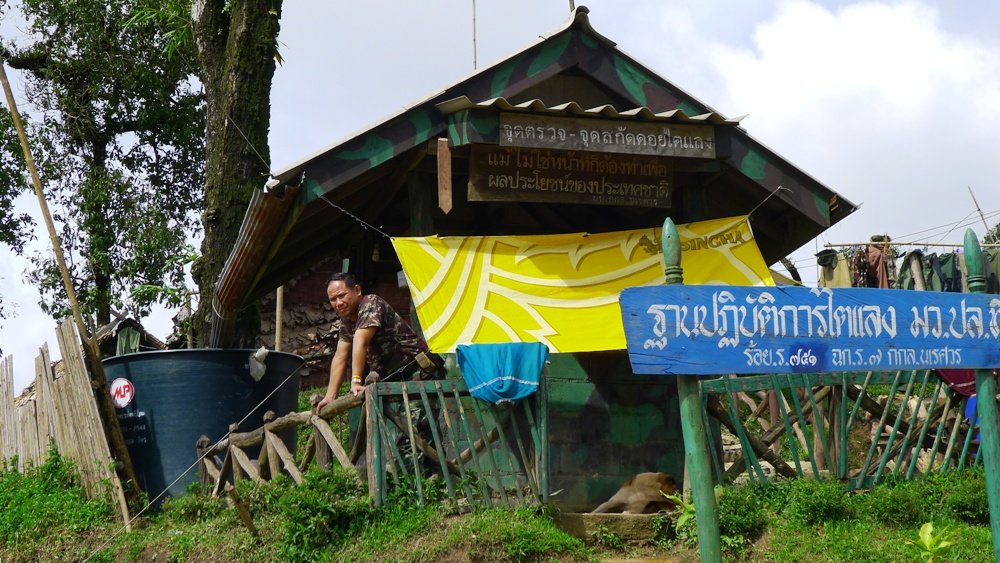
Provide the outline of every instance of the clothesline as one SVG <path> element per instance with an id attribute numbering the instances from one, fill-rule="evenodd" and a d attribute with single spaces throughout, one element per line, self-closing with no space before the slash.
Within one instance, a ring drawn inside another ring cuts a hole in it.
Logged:
<path id="1" fill-rule="evenodd" d="M 865 246 L 870 245 L 881 246 L 907 246 L 938 247 L 961 248 L 965 245 L 963 244 L 931 243 L 921 242 L 908 242 L 869 241 L 857 243 L 841 243 L 835 244 L 831 243 L 827 243 L 823 246 L 827 248 L 846 247 Z M 1000 248 L 1000 244 L 984 244 L 980 243 L 980 248 Z"/>

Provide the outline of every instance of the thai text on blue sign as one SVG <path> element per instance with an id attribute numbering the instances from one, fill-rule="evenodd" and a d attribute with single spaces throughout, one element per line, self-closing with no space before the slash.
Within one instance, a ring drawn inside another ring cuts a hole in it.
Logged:
<path id="1" fill-rule="evenodd" d="M 790 287 L 668 286 L 625 288 L 620 297 L 627 346 L 634 374 L 703 375 L 888 370 L 936 368 L 992 368 L 1000 366 L 1000 296 L 994 295 L 871 289 L 843 289 Z"/>

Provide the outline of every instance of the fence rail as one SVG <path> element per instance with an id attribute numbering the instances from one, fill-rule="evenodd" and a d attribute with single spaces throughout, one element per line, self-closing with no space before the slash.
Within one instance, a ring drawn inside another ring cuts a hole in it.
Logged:
<path id="1" fill-rule="evenodd" d="M 982 454 L 978 440 L 978 420 L 966 414 L 970 399 L 952 390 L 931 369 L 888 372 L 804 374 L 775 374 L 702 380 L 707 415 L 720 423 L 739 444 L 727 452 L 716 444 L 713 460 L 716 475 L 728 483 L 745 474 L 746 479 L 765 482 L 776 476 L 791 478 L 808 476 L 845 481 L 851 489 L 872 487 L 891 475 L 908 479 L 924 474 L 980 463 Z"/>
<path id="2" fill-rule="evenodd" d="M 196 445 L 202 482 L 217 496 L 228 490 L 233 482 L 245 479 L 264 482 L 284 473 L 300 484 L 304 473 L 313 462 L 324 468 L 335 461 L 363 480 L 366 476 L 371 497 L 377 505 L 385 504 L 392 488 L 406 483 L 414 488 L 419 504 L 426 502 L 425 488 L 432 480 L 440 480 L 452 505 L 512 506 L 544 502 L 548 497 L 547 449 L 543 441 L 545 418 L 544 400 L 537 394 L 513 407 L 490 406 L 471 397 L 463 381 L 446 380 L 442 381 L 381 383 L 368 386 L 363 397 L 346 396 L 337 399 L 317 415 L 310 411 L 291 413 L 281 417 L 266 413 L 263 426 L 249 432 L 233 433 L 214 444 L 204 435 Z M 290 445 L 283 442 L 279 432 L 304 425 L 312 428 L 304 451 L 297 461 Z M 364 407 L 351 444 L 347 440 L 347 412 L 358 407 Z M 249 452 L 258 449 L 255 460 Z"/>

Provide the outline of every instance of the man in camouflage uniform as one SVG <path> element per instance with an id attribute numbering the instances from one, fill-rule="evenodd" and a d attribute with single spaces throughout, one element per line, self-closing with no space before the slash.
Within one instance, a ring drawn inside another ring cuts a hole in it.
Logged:
<path id="1" fill-rule="evenodd" d="M 442 363 L 438 357 L 429 353 L 427 344 L 385 300 L 375 294 L 364 294 L 352 273 L 336 273 L 327 282 L 327 297 L 340 318 L 341 326 L 334 357 L 331 363 L 328 391 L 316 408 L 317 412 L 337 397 L 347 369 L 351 368 L 351 381 L 350 392 L 356 395 L 363 393 L 365 384 L 374 381 L 400 381 L 438 378 L 443 375 Z M 410 417 L 427 442 L 431 442 L 426 414 L 418 402 L 411 402 Z M 428 367 L 421 367 L 418 357 Z"/>

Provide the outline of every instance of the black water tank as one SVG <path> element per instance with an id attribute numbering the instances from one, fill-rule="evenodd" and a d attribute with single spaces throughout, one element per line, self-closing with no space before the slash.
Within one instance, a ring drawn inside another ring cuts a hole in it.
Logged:
<path id="1" fill-rule="evenodd" d="M 197 459 L 196 442 L 201 435 L 206 435 L 214 442 L 224 437 L 230 424 L 243 420 L 239 427 L 241 432 L 260 428 L 265 411 L 272 410 L 279 416 L 296 410 L 299 385 L 299 372 L 304 360 L 298 355 L 270 351 L 265 358 L 266 371 L 258 382 L 250 375 L 250 357 L 254 350 L 232 349 L 187 349 L 137 353 L 108 358 L 103 363 L 120 423 L 140 485 L 152 500 L 166 489 L 171 497 L 184 494 L 189 484 L 200 479 L 197 466 L 188 471 Z M 294 428 L 279 434 L 294 453 L 296 432 Z M 257 452 L 248 450 L 248 454 L 255 456 Z"/>

